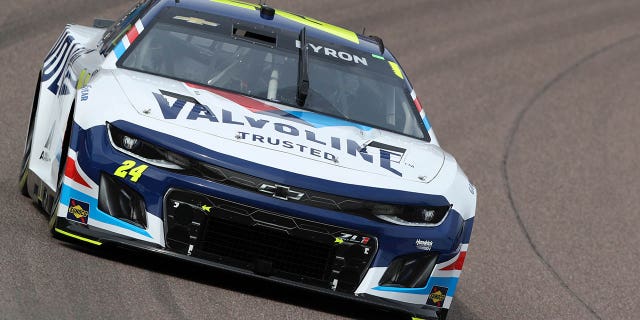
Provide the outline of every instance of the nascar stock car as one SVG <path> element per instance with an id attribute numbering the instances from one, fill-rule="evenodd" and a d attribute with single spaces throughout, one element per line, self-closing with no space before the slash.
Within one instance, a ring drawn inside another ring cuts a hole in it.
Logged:
<path id="1" fill-rule="evenodd" d="M 118 21 L 96 20 L 93 27 L 68 25 L 44 60 L 37 84 L 20 175 L 20 190 L 50 214 L 50 231 L 57 237 L 97 245 L 109 244 L 142 249 L 214 267 L 403 312 L 420 319 L 444 319 L 450 308 L 466 254 L 475 214 L 476 191 L 452 156 L 439 147 L 431 126 L 403 70 L 380 38 L 358 34 L 317 20 L 260 5 L 228 0 L 143 0 Z"/>

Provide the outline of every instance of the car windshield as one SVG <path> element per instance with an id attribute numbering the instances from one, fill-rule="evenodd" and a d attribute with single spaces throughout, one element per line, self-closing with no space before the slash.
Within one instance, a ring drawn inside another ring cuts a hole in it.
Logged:
<path id="1" fill-rule="evenodd" d="M 425 138 L 426 132 L 408 92 L 404 80 L 397 76 L 384 58 L 362 52 L 354 50 L 341 51 L 335 47 L 324 46 L 314 39 L 309 40 L 308 70 L 310 87 L 307 99 L 302 107 L 297 105 L 298 51 L 295 36 L 278 36 L 277 40 L 261 33 L 243 30 L 230 22 L 229 32 L 222 32 L 225 18 L 207 19 L 172 15 L 153 24 L 118 63 L 121 67 L 226 90 L 302 109 L 321 113 L 344 120 L 387 130 L 421 139 Z M 386 68 L 375 68 L 376 63 L 381 64 Z"/>

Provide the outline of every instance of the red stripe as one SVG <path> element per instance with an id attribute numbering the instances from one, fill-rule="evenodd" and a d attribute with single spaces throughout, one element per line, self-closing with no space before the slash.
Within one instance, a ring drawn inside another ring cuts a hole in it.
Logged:
<path id="1" fill-rule="evenodd" d="M 466 255 L 466 251 L 461 251 L 456 261 L 450 265 L 446 267 L 439 269 L 444 271 L 451 270 L 462 270 L 462 269 Z"/>
<path id="2" fill-rule="evenodd" d="M 127 34 L 127 38 L 128 38 L 130 44 L 132 44 L 136 39 L 139 35 L 139 33 L 136 26 L 135 27 L 135 23 Z"/>
<path id="3" fill-rule="evenodd" d="M 416 106 L 419 113 L 421 112 L 423 108 L 418 98 L 417 97 L 414 101 L 414 103 Z"/>
<path id="4" fill-rule="evenodd" d="M 68 157 L 66 162 L 65 169 L 65 176 L 80 184 L 85 186 L 89 188 L 91 188 L 89 184 L 81 177 L 76 168 L 76 164 L 74 160 L 72 158 Z"/>
<path id="5" fill-rule="evenodd" d="M 280 109 L 274 107 L 257 100 L 244 96 L 237 94 L 232 93 L 225 91 L 190 83 L 186 83 L 190 88 L 205 90 L 215 94 L 221 96 L 238 104 L 254 112 L 271 111 L 280 111 Z"/>

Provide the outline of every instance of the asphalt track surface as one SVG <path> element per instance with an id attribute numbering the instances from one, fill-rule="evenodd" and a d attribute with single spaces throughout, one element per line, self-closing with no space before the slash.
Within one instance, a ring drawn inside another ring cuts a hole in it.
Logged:
<path id="1" fill-rule="evenodd" d="M 342 0 L 270 1 L 271 5 L 351 28 L 382 36 L 408 72 L 444 148 L 455 156 L 479 190 L 479 204 L 469 253 L 449 319 L 640 319 L 640 213 L 640 105 L 640 1 L 582 0 L 491 1 L 487 0 L 389 1 Z M 393 314 L 374 311 L 359 305 L 247 279 L 230 274 L 122 250 L 96 251 L 54 240 L 48 235 L 46 218 L 17 190 L 17 176 L 37 72 L 44 56 L 67 22 L 90 24 L 94 17 L 114 18 L 130 6 L 130 0 L 4 1 L 0 13 L 0 150 L 0 319 L 123 319 L 140 318 L 173 319 L 287 319 L 398 318 Z"/>

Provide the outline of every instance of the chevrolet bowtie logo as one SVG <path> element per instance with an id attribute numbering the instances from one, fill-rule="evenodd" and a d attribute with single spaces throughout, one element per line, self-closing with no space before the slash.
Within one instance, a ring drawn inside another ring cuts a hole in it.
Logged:
<path id="1" fill-rule="evenodd" d="M 304 193 L 299 192 L 292 190 L 287 186 L 262 184 L 259 188 L 259 191 L 270 194 L 275 198 L 285 200 L 300 200 L 304 195 Z"/>

